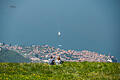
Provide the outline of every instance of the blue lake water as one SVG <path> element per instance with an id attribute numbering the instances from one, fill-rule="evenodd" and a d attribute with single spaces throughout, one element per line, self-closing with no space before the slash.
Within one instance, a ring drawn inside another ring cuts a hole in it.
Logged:
<path id="1" fill-rule="evenodd" d="M 110 54 L 117 57 L 120 62 L 120 49 L 119 45 L 120 43 L 120 37 L 119 32 L 120 28 L 120 4 L 119 6 L 120 2 L 119 0 L 97 0 L 99 1 L 93 0 L 74 0 L 76 1 L 70 0 L 62 0 L 58 1 L 54 0 L 45 0 L 47 1 L 39 0 L 10 0 L 0 0 L 0 42 L 13 43 L 11 44 L 28 45 L 34 44 L 39 45 L 48 44 L 52 46 L 63 45 L 61 48 L 68 49 L 83 50 L 85 49 L 108 55 L 109 54 Z M 60 30 L 61 34 L 61 36 L 59 39 L 57 34 Z M 15 6 L 16 7 L 11 7 L 11 6 Z"/>

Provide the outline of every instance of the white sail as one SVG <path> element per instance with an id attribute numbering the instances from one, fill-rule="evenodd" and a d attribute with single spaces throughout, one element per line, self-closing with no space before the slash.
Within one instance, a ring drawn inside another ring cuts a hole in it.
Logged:
<path id="1" fill-rule="evenodd" d="M 58 32 L 58 36 L 62 35 L 61 34 L 61 32 Z"/>

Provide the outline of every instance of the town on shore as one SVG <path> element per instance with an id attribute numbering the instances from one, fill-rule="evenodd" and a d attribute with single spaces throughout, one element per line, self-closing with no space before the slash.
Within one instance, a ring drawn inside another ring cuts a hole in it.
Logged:
<path id="1" fill-rule="evenodd" d="M 75 50 L 66 50 L 58 48 L 52 47 L 48 45 L 37 45 L 25 46 L 13 45 L 2 43 L 0 43 L 0 53 L 2 50 L 3 49 L 14 51 L 26 58 L 31 60 L 31 62 L 48 62 L 48 58 L 49 59 L 51 55 L 55 58 L 58 56 L 60 56 L 63 61 L 78 62 L 82 62 L 86 61 L 91 62 L 117 62 L 117 60 L 115 56 L 107 55 L 103 54 L 99 54 L 99 53 L 86 50 L 79 51 Z"/>

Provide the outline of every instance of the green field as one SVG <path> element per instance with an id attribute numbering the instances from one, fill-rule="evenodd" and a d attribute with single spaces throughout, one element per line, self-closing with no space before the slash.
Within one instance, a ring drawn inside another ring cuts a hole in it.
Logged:
<path id="1" fill-rule="evenodd" d="M 49 65 L 46 63 L 0 63 L 0 80 L 120 80 L 120 63 L 105 63 L 89 62 L 65 62 L 61 65 Z"/>

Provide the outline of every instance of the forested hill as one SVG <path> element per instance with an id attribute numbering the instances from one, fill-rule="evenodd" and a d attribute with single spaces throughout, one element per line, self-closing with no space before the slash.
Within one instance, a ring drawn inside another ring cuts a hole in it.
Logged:
<path id="1" fill-rule="evenodd" d="M 3 47 L 0 51 L 0 62 L 30 62 L 30 60 L 23 57 L 23 56 L 16 52 L 11 50 L 3 49 Z"/>

